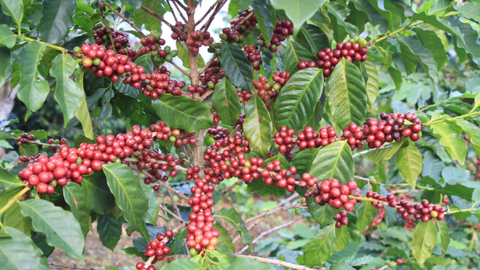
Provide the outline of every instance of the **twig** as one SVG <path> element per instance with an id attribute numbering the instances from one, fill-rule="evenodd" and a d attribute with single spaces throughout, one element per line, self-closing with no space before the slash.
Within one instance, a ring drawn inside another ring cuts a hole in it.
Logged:
<path id="1" fill-rule="evenodd" d="M 368 178 L 363 177 L 355 175 L 354 174 L 354 179 L 362 180 L 365 181 L 369 182 L 372 181 Z"/>
<path id="2" fill-rule="evenodd" d="M 187 20 L 184 16 L 182 12 L 181 12 L 179 7 L 177 6 L 177 2 L 175 1 L 173 1 L 174 4 L 177 9 L 178 12 L 185 23 L 187 22 Z M 177 22 L 178 20 L 174 17 Z M 173 9 L 171 9 L 172 11 L 173 14 Z"/>
<path id="3" fill-rule="evenodd" d="M 232 138 L 244 127 L 241 125 L 237 125 L 232 131 L 229 136 L 231 138 Z"/>
<path id="4" fill-rule="evenodd" d="M 59 144 L 51 144 L 39 142 L 37 141 L 27 140 L 28 141 L 25 143 L 29 143 L 43 146 L 45 145 L 51 147 L 56 147 L 58 148 L 62 146 Z"/>
<path id="5" fill-rule="evenodd" d="M 188 146 L 182 145 L 182 147 L 187 154 L 189 156 L 187 156 L 189 160 L 190 162 L 191 160 L 191 158 L 193 154 L 192 149 Z"/>
<path id="6" fill-rule="evenodd" d="M 252 245 L 253 244 L 260 240 L 260 239 L 266 235 L 281 229 L 287 227 L 291 225 L 297 221 L 302 220 L 300 219 L 306 218 L 302 216 L 302 217 L 296 219 L 288 222 L 282 225 L 277 226 L 261 233 L 261 234 L 252 241 Z M 248 249 L 248 245 L 247 245 L 235 254 L 237 255 L 241 254 L 244 252 Z"/>
<path id="7" fill-rule="evenodd" d="M 83 58 L 83 54 L 73 52 L 66 49 L 62 47 L 47 43 L 42 41 L 27 37 L 23 37 L 25 41 L 31 42 L 35 41 L 41 44 L 45 45 L 50 48 L 51 48 L 60 52 L 64 52 L 73 55 L 77 57 Z M 17 37 L 20 35 L 15 35 L 13 36 Z"/>
<path id="8" fill-rule="evenodd" d="M 178 207 L 175 201 L 171 191 L 169 190 L 167 190 L 167 193 L 171 200 L 173 209 L 174 209 L 175 213 L 179 218 L 180 216 L 180 219 L 183 223 L 183 219 L 181 219 L 181 215 Z M 181 223 L 182 222 L 179 222 L 179 226 Z"/>
<path id="9" fill-rule="evenodd" d="M 174 3 L 178 3 L 179 6 L 187 12 L 189 11 L 189 8 L 184 5 L 181 1 L 177 0 L 173 0 Z"/>
<path id="10" fill-rule="evenodd" d="M 208 15 L 214 8 L 217 4 L 217 3 L 221 1 L 222 0 L 217 0 L 214 4 L 210 6 L 206 13 L 202 16 L 202 18 L 198 20 L 195 24 L 195 26 L 199 25 Z"/>
<path id="11" fill-rule="evenodd" d="M 208 20 L 201 28 L 201 31 L 203 28 L 203 31 L 201 37 L 202 39 L 204 35 L 206 31 L 207 31 L 216 15 L 221 9 L 225 4 L 227 1 L 228 0 L 224 0 L 220 3 L 217 3 L 217 5 L 214 12 L 212 14 Z"/>
<path id="12" fill-rule="evenodd" d="M 199 97 L 200 102 L 201 101 L 205 100 L 208 96 L 212 94 L 214 91 L 213 89 L 209 89 L 211 90 L 207 90 L 203 95 Z"/>
<path id="13" fill-rule="evenodd" d="M 171 12 L 173 16 L 175 21 L 178 22 L 178 20 L 173 9 L 172 10 L 172 6 L 170 4 L 169 0 L 165 1 L 167 2 L 167 6 L 168 5 Z"/>
<path id="14" fill-rule="evenodd" d="M 175 32 L 182 36 L 186 37 L 185 33 L 184 33 L 174 26 L 168 22 L 160 16 L 151 10 L 143 6 L 142 5 L 142 9 L 146 11 L 146 12 L 160 20 L 168 26 Z"/>
<path id="15" fill-rule="evenodd" d="M 221 192 L 221 196 L 223 196 L 232 190 L 235 186 L 239 185 L 245 181 L 242 179 L 241 179 L 237 181 L 233 184 Z"/>
<path id="16" fill-rule="evenodd" d="M 212 57 L 206 65 L 202 68 L 201 69 L 199 72 L 199 74 L 201 74 L 207 70 L 213 63 L 217 56 L 217 55 L 215 52 Z"/>
<path id="17" fill-rule="evenodd" d="M 318 268 L 316 269 L 290 263 L 278 260 L 267 259 L 265 258 L 255 256 L 245 255 L 238 255 L 235 257 L 247 258 L 255 260 L 269 264 L 273 264 L 288 268 L 299 270 L 327 270 L 327 268 L 323 267 Z"/>
<path id="18" fill-rule="evenodd" d="M 162 181 L 158 181 L 155 183 L 157 183 L 162 187 L 167 188 L 165 189 L 169 190 L 174 193 L 182 199 L 186 200 L 187 201 L 190 199 L 182 193 L 174 189 Z M 152 175 L 145 171 L 139 170 L 137 166 L 131 165 L 129 166 L 134 170 L 138 171 L 144 174 L 153 179 L 156 179 Z"/>
<path id="19" fill-rule="evenodd" d="M 233 30 L 234 31 L 240 30 L 239 29 L 243 24 L 244 22 L 254 15 L 254 12 L 252 12 L 250 13 L 241 20 L 243 21 L 241 21 L 237 24 Z"/>
<path id="20" fill-rule="evenodd" d="M 141 161 L 139 159 L 135 158 L 125 158 L 124 161 L 137 163 L 137 162 Z M 153 163 L 164 164 L 168 164 L 168 162 L 162 161 L 155 159 L 151 159 L 152 164 Z M 187 171 L 188 169 L 178 165 L 172 168 L 179 170 L 180 171 Z"/>
<path id="21" fill-rule="evenodd" d="M 360 152 L 359 152 L 353 155 L 353 158 L 358 157 L 358 156 L 366 154 L 373 151 L 389 148 L 394 146 L 396 144 L 388 143 L 387 143 L 382 146 L 383 147 L 370 149 Z"/>
<path id="22" fill-rule="evenodd" d="M 63 263 L 49 262 L 48 265 L 52 267 L 70 268 L 77 269 L 95 270 L 103 270 L 103 268 L 91 267 L 86 266 L 82 266 L 72 263 Z"/>
<path id="23" fill-rule="evenodd" d="M 122 14 L 117 11 L 110 5 L 104 1 L 100 1 L 118 16 L 121 18 L 133 28 L 144 37 L 146 37 L 140 29 L 134 24 L 129 20 L 122 15 Z M 107 25 L 106 27 L 108 27 Z"/>
<path id="24" fill-rule="evenodd" d="M 190 73 L 187 72 L 175 63 L 172 61 L 168 63 L 170 63 L 171 64 L 181 72 L 187 76 L 187 77 L 191 78 L 191 77 Z"/>
<path id="25" fill-rule="evenodd" d="M 294 208 L 304 208 L 304 206 L 303 205 L 299 203 L 299 204 L 292 205 L 284 207 L 276 208 L 273 209 L 265 212 L 259 215 L 246 220 L 245 223 L 246 224 L 253 222 L 253 223 L 249 225 L 247 229 L 249 230 L 254 227 L 264 218 L 278 212 L 283 211 Z M 236 243 L 241 238 L 239 234 L 238 236 L 233 239 L 233 243 Z"/>
<path id="26" fill-rule="evenodd" d="M 181 217 L 179 214 L 176 214 L 169 210 L 165 205 L 161 204 L 159 204 L 161 209 L 169 214 L 173 217 L 181 224 L 178 225 L 184 224 L 182 223 L 186 223 Z"/>

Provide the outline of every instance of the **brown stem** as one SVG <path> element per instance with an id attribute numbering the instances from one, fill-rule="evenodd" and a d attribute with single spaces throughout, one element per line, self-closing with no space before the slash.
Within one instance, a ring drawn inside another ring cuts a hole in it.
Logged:
<path id="1" fill-rule="evenodd" d="M 126 158 L 124 161 L 136 163 L 140 161 L 139 159 L 135 158 Z M 154 159 L 151 159 L 151 162 L 161 164 L 168 164 L 168 162 L 158 160 Z M 176 165 L 176 166 L 172 168 L 182 171 L 187 171 L 188 169 L 178 165 Z"/>
<path id="2" fill-rule="evenodd" d="M 183 224 L 184 223 L 186 222 L 182 219 L 180 214 L 173 213 L 173 212 L 168 209 L 165 205 L 161 204 L 160 203 L 160 208 L 164 211 L 171 215 L 174 218 L 180 223 L 179 225 Z M 172 200 L 173 202 L 173 197 Z"/>
<path id="3" fill-rule="evenodd" d="M 181 12 L 179 7 L 177 6 L 177 2 L 175 1 L 173 1 L 174 4 L 177 9 L 178 12 L 185 23 L 187 22 L 187 20 L 184 16 L 182 12 Z M 178 21 L 177 18 L 176 21 Z"/>
<path id="4" fill-rule="evenodd" d="M 199 97 L 199 100 L 202 101 L 204 100 L 214 92 L 214 90 L 212 89 L 208 90 L 207 90 L 203 95 Z"/>
<path id="5" fill-rule="evenodd" d="M 165 189 L 169 190 L 174 193 L 182 199 L 187 201 L 190 199 L 182 193 L 174 189 L 162 181 L 158 181 L 155 183 L 157 183 L 162 187 L 167 188 Z M 156 179 L 152 175 L 145 171 L 140 170 L 137 166 L 131 165 L 129 166 L 134 170 L 142 173 L 153 179 Z"/>
<path id="6" fill-rule="evenodd" d="M 93 270 L 104 270 L 103 268 L 91 267 L 86 266 L 82 266 L 72 263 L 63 263 L 49 262 L 48 265 L 53 267 L 57 267 L 74 269 L 78 269 Z"/>
<path id="7" fill-rule="evenodd" d="M 125 18 L 122 14 L 117 11 L 110 5 L 104 1 L 102 0 L 102 4 L 106 6 L 118 16 L 121 18 L 133 28 L 144 37 L 146 37 L 140 29 L 134 24 L 129 20 Z M 106 27 L 108 27 L 107 25 Z"/>
<path id="8" fill-rule="evenodd" d="M 182 36 L 186 37 L 185 33 L 184 33 L 180 30 L 168 22 L 160 16 L 153 11 L 143 6 L 142 5 L 142 9 L 146 11 L 146 12 L 160 20 L 168 26 L 175 32 Z"/>
<path id="9" fill-rule="evenodd" d="M 299 270 L 326 270 L 328 269 L 324 267 L 316 268 L 311 268 L 304 266 L 294 264 L 278 260 L 266 259 L 266 258 L 247 255 L 236 255 L 236 257 L 247 258 L 255 260 L 269 264 L 273 264 L 288 268 Z"/>
<path id="10" fill-rule="evenodd" d="M 201 29 L 203 30 L 201 37 L 202 38 L 210 26 L 213 20 L 218 13 L 225 4 L 227 1 L 228 0 L 224 0 L 220 3 L 218 3 L 215 9 L 215 10 L 210 17 L 207 22 L 203 25 Z"/>
<path id="11" fill-rule="evenodd" d="M 56 147 L 58 148 L 62 146 L 59 144 L 52 144 L 44 143 L 36 141 L 30 141 L 28 139 L 26 143 L 34 144 L 43 146 L 45 145 L 51 147 Z"/>
<path id="12" fill-rule="evenodd" d="M 244 22 L 254 15 L 254 12 L 252 12 L 250 13 L 241 20 L 243 21 L 241 21 L 237 24 L 233 30 L 234 31 L 235 31 L 239 30 L 241 26 L 242 26 Z"/>
<path id="13" fill-rule="evenodd" d="M 179 6 L 187 12 L 188 12 L 189 8 L 184 5 L 181 1 L 177 0 L 172 0 L 175 2 L 173 3 L 178 3 Z"/>
<path id="14" fill-rule="evenodd" d="M 186 75 L 186 76 L 190 78 L 191 76 L 191 75 L 175 63 L 172 61 L 169 63 L 171 64 L 176 68 L 182 73 Z"/>
<path id="15" fill-rule="evenodd" d="M 180 219 L 177 218 L 178 222 L 179 220 L 179 225 L 183 222 L 179 209 L 175 201 L 171 191 L 169 190 L 167 190 L 167 193 L 171 200 L 172 206 L 175 212 L 175 213 Z"/>
<path id="16" fill-rule="evenodd" d="M 239 185 L 245 181 L 242 179 L 241 179 L 237 181 L 233 184 L 221 192 L 221 196 L 223 196 L 232 190 L 235 186 Z"/>
<path id="17" fill-rule="evenodd" d="M 210 68 L 217 56 L 217 55 L 218 54 L 214 53 L 211 59 L 207 63 L 199 72 L 199 74 L 203 74 L 208 68 Z"/>
<path id="18" fill-rule="evenodd" d="M 222 0 L 217 0 L 214 4 L 210 6 L 206 13 L 202 16 L 202 18 L 195 23 L 195 26 L 198 26 L 208 15 L 215 7 L 219 1 L 220 1 Z"/>
<path id="19" fill-rule="evenodd" d="M 303 216 L 291 221 L 290 221 L 286 223 L 275 227 L 263 232 L 257 237 L 252 241 L 252 244 L 256 243 L 258 241 L 263 237 L 271 233 L 279 230 L 283 228 L 287 227 L 300 220 L 306 217 Z M 248 249 L 248 245 L 246 245 L 246 246 L 236 253 L 236 255 L 239 255 L 246 251 Z"/>
<path id="20" fill-rule="evenodd" d="M 171 1 L 167 0 L 167 3 L 171 12 L 173 16 L 175 21 L 178 22 L 178 20 L 173 9 L 172 8 L 171 4 L 170 6 L 170 2 Z"/>

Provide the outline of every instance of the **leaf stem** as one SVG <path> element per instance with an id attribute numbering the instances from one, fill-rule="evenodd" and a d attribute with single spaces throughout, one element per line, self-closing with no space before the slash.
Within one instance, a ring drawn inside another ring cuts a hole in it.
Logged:
<path id="1" fill-rule="evenodd" d="M 19 198 L 31 189 L 27 187 L 25 187 L 18 193 L 7 202 L 7 204 L 0 209 L 0 218 L 6 210 L 15 203 L 18 199 Z"/>
<path id="2" fill-rule="evenodd" d="M 72 52 L 62 47 L 55 45 L 51 44 L 38 40 L 28 37 L 24 37 L 24 40 L 30 42 L 31 42 L 35 41 L 45 45 L 50 48 L 51 48 L 60 52 L 64 52 L 68 53 L 77 57 L 83 57 L 83 55 L 78 53 Z M 20 35 L 16 35 L 14 36 L 18 36 Z"/>

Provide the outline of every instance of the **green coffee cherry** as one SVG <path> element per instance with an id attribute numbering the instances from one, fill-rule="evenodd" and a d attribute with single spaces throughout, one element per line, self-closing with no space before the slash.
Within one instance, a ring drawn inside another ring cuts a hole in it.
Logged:
<path id="1" fill-rule="evenodd" d="M 171 47 L 169 46 L 165 46 L 164 50 L 168 55 L 171 51 Z"/>

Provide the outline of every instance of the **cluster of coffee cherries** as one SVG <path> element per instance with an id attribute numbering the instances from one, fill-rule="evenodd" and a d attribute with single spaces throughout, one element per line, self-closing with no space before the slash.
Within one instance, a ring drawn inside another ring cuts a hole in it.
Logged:
<path id="1" fill-rule="evenodd" d="M 477 173 L 477 180 L 480 180 L 480 158 L 477 154 L 477 160 L 476 162 L 478 175 Z"/>
<path id="2" fill-rule="evenodd" d="M 342 139 L 345 139 L 349 145 L 352 150 L 352 151 L 356 149 L 361 149 L 363 148 L 363 144 L 362 140 L 364 139 L 364 134 L 361 126 L 357 126 L 355 123 L 351 123 L 349 126 L 343 129 Z M 370 122 L 368 121 L 368 119 L 366 123 Z"/>
<path id="3" fill-rule="evenodd" d="M 116 162 L 134 154 L 134 151 L 142 151 L 150 148 L 154 140 L 152 136 L 152 132 L 146 129 L 141 129 L 139 125 L 135 125 L 132 131 L 129 131 L 125 134 L 102 136 L 96 138 L 97 143 L 93 144 L 82 143 L 78 148 L 69 148 L 66 144 L 60 145 L 60 151 L 49 157 L 41 155 L 34 159 L 34 163 L 26 165 L 28 166 L 17 175 L 24 181 L 24 183 L 37 188 L 38 193 L 43 194 L 52 194 L 57 185 L 63 186 L 70 182 L 81 183 L 83 180 L 83 176 L 102 169 L 103 164 Z"/>
<path id="4" fill-rule="evenodd" d="M 197 30 L 193 32 L 192 33 L 190 37 L 186 39 L 185 44 L 187 45 L 188 49 L 192 51 L 194 53 L 198 53 L 201 46 L 208 46 L 214 42 L 213 36 L 212 38 L 207 30 L 204 34 L 199 30 Z"/>
<path id="5" fill-rule="evenodd" d="M 204 75 L 199 75 L 199 79 L 202 85 L 206 85 L 209 89 L 214 89 L 215 85 L 224 77 L 225 77 L 224 71 L 222 70 L 220 62 L 218 60 L 214 60 L 209 68 L 205 71 Z"/>
<path id="6" fill-rule="evenodd" d="M 335 226 L 338 228 L 340 228 L 345 225 L 348 225 L 348 221 L 347 212 L 346 210 L 342 210 L 334 216 L 334 220 L 336 221 Z"/>
<path id="7" fill-rule="evenodd" d="M 249 14 L 254 12 L 253 8 L 245 11 L 240 11 L 236 18 L 235 18 L 230 22 L 231 26 L 223 28 L 220 37 L 222 40 L 226 40 L 228 42 L 236 43 L 240 43 L 240 44 L 244 42 L 244 40 L 257 24 L 257 19 L 255 13 L 250 17 L 244 21 L 240 27 L 237 27 Z"/>
<path id="8" fill-rule="evenodd" d="M 175 157 L 171 154 L 164 155 L 156 150 L 149 151 L 144 149 L 143 151 L 134 153 L 134 157 L 138 159 L 138 169 L 148 169 L 149 174 L 153 175 L 156 180 L 160 180 L 167 181 L 168 177 L 165 173 L 169 168 L 170 170 L 171 168 L 169 176 L 174 177 L 178 174 L 178 169 L 174 168 L 180 164 L 180 159 L 177 157 Z M 148 177 L 144 179 L 145 184 L 150 184 L 154 181 Z M 162 171 L 164 174 L 158 172 Z"/>
<path id="9" fill-rule="evenodd" d="M 213 135 L 214 140 L 216 140 L 225 139 L 230 133 L 229 129 L 221 126 L 217 126 L 215 127 L 214 127 L 207 129 L 207 133 Z M 218 116 L 214 116 L 217 117 L 218 119 Z M 215 120 L 214 121 L 215 123 Z"/>
<path id="10" fill-rule="evenodd" d="M 367 60 L 368 47 L 366 47 L 367 43 L 364 38 L 354 37 L 354 38 L 344 43 L 338 43 L 333 51 L 330 47 L 325 48 L 324 50 L 317 53 L 318 60 L 316 62 L 312 61 L 300 61 L 298 64 L 298 68 L 301 69 L 318 67 L 323 69 L 323 71 L 326 81 L 328 76 L 332 73 L 335 66 L 343 57 L 350 62 L 361 61 L 363 62 Z"/>
<path id="11" fill-rule="evenodd" d="M 333 127 L 322 128 L 317 132 L 313 130 L 309 125 L 302 131 L 298 132 L 296 140 L 296 143 L 299 147 L 301 151 L 309 148 L 324 147 L 338 140 L 336 133 Z"/>
<path id="12" fill-rule="evenodd" d="M 272 107 L 269 101 L 275 101 L 279 94 L 282 87 L 283 87 L 290 77 L 290 73 L 285 71 L 280 72 L 276 70 L 272 78 L 273 78 L 274 83 L 269 83 L 266 77 L 260 77 L 258 81 L 256 80 L 253 81 L 253 85 L 257 91 L 257 95 L 261 98 L 264 103 L 266 103 L 267 110 L 271 110 Z M 248 100 L 252 97 L 252 94 L 246 90 L 237 91 L 237 95 L 239 98 L 241 103 L 246 104 Z"/>
<path id="13" fill-rule="evenodd" d="M 103 46 L 95 44 L 90 45 L 86 44 L 82 44 L 81 51 L 85 56 L 82 62 L 83 67 L 85 71 L 91 71 L 95 76 L 102 77 L 104 76 L 109 78 L 114 83 L 118 81 L 120 77 L 118 77 L 126 72 L 133 72 L 133 70 L 143 69 L 143 67 L 138 67 L 130 60 L 128 56 L 120 54 L 115 54 L 114 50 L 108 50 Z"/>
<path id="14" fill-rule="evenodd" d="M 94 31 L 94 39 L 97 44 L 100 45 L 107 43 L 111 48 L 112 46 L 111 41 L 113 41 L 113 46 L 117 51 L 118 53 L 122 54 L 126 54 L 126 49 L 124 48 L 130 47 L 130 43 L 128 39 L 128 35 L 125 33 L 114 29 L 110 27 L 108 32 L 105 26 L 102 27 L 95 30 Z"/>
<path id="15" fill-rule="evenodd" d="M 213 224 L 215 220 L 213 216 L 211 207 L 214 205 L 213 192 L 215 186 L 209 183 L 209 181 L 205 179 L 195 179 L 195 186 L 190 189 L 194 195 L 193 198 L 189 199 L 188 203 L 192 208 L 192 212 L 189 216 L 190 223 L 187 226 L 188 233 L 186 237 L 187 241 L 186 245 L 190 248 L 190 253 L 192 256 L 196 255 L 204 249 L 215 250 L 215 247 L 218 243 L 219 231 L 213 228 Z"/>
<path id="16" fill-rule="evenodd" d="M 67 143 L 66 139 L 64 138 L 63 138 L 59 140 L 57 139 L 48 139 L 48 144 L 43 144 L 42 147 L 43 150 L 49 150 L 49 149 L 54 152 L 57 151 L 58 144 L 62 145 Z M 19 137 L 16 138 L 16 141 L 19 146 L 23 144 L 35 142 L 35 135 L 33 134 L 22 133 Z M 22 158 L 20 158 L 20 163 L 28 162 L 32 162 L 34 158 L 35 157 L 26 158 L 28 157 L 22 156 Z"/>
<path id="17" fill-rule="evenodd" d="M 378 269 L 383 269 L 384 269 L 388 267 L 393 268 L 397 266 L 401 265 L 405 262 L 404 261 L 403 259 L 397 259 L 396 263 L 395 261 L 387 260 L 385 262 L 386 264 L 387 265 L 381 268 Z M 376 268 L 374 267 L 369 270 L 379 270 Z"/>
<path id="18" fill-rule="evenodd" d="M 257 45 L 262 46 L 269 49 L 273 53 L 277 51 L 277 47 L 281 46 L 281 42 L 285 40 L 288 35 L 293 35 L 294 32 L 294 28 L 292 22 L 288 20 L 284 20 L 278 19 L 276 25 L 273 30 L 272 38 L 269 44 L 265 44 L 265 41 L 263 35 L 260 35 L 257 41 Z"/>
<path id="19" fill-rule="evenodd" d="M 424 200 L 420 203 L 415 203 L 402 199 L 398 201 L 396 200 L 394 195 L 390 194 L 385 197 L 375 192 L 368 191 L 366 195 L 367 198 L 372 198 L 378 200 L 370 203 L 380 209 L 386 204 L 391 207 L 396 207 L 398 212 L 402 214 L 402 218 L 406 219 L 409 216 L 413 216 L 417 220 L 421 220 L 424 222 L 426 222 L 433 218 L 436 218 L 440 220 L 444 219 L 444 214 L 446 211 L 445 207 L 433 204 L 430 204 L 428 200 Z"/>
<path id="20" fill-rule="evenodd" d="M 192 133 L 189 133 L 183 130 L 177 129 L 173 129 L 167 126 L 164 122 L 160 120 L 155 124 L 150 125 L 148 129 L 152 132 L 155 132 L 155 138 L 160 140 L 169 141 L 173 143 L 176 148 L 179 148 L 186 144 L 195 145 L 196 144 L 196 140 Z"/>
<path id="21" fill-rule="evenodd" d="M 369 147 L 370 148 L 377 148 L 381 147 L 383 143 L 396 141 L 399 142 L 404 137 L 408 137 L 413 141 L 417 141 L 420 136 L 419 132 L 423 130 L 422 122 L 416 115 L 409 112 L 405 114 L 401 113 L 388 113 L 390 114 L 382 113 L 380 114 L 381 122 L 374 118 L 367 118 L 367 120 L 364 124 L 363 132 Z M 411 125 L 405 125 L 405 119 L 413 124 Z"/>
<path id="22" fill-rule="evenodd" d="M 381 223 L 381 222 L 385 217 L 385 212 L 386 212 L 385 208 L 382 208 L 377 211 L 379 211 L 379 215 L 375 217 L 371 224 L 368 226 L 371 228 L 375 227 Z M 366 233 L 369 231 L 364 232 Z"/>
<path id="23" fill-rule="evenodd" d="M 338 209 L 342 207 L 347 211 L 352 211 L 357 201 L 356 199 L 352 199 L 348 196 L 353 196 L 357 197 L 360 196 L 361 192 L 357 185 L 355 181 L 351 180 L 345 184 L 338 181 L 338 179 L 333 178 L 323 181 L 317 182 L 314 191 L 306 191 L 305 197 L 314 196 L 314 202 L 320 205 L 324 205 L 328 203 L 331 207 Z M 341 220 L 337 220 L 336 226 L 340 227 L 349 223 L 347 218 L 342 216 Z"/>
<path id="24" fill-rule="evenodd" d="M 266 169 L 261 172 L 263 182 L 268 185 L 275 185 L 279 188 L 286 188 L 288 192 L 292 192 L 296 189 L 296 185 L 299 185 L 300 175 L 296 174 L 297 170 L 296 167 L 292 166 L 288 169 L 281 169 L 281 164 L 279 160 L 274 160 L 266 165 Z M 304 188 L 308 184 L 316 181 L 316 178 L 308 178 L 306 174 L 303 180 L 302 185 Z"/>
<path id="25" fill-rule="evenodd" d="M 158 234 L 156 238 L 152 239 L 150 243 L 146 245 L 146 250 L 143 255 L 148 258 L 155 256 L 151 264 L 153 264 L 164 259 L 164 257 L 168 255 L 171 251 L 170 247 L 165 246 L 165 244 L 169 243 L 172 238 L 174 234 L 172 230 L 167 230 L 164 235 L 163 233 Z M 139 262 L 135 265 L 137 270 L 157 270 L 153 265 L 146 267 L 144 262 Z"/>
<path id="26" fill-rule="evenodd" d="M 140 41 L 142 45 L 140 49 L 135 51 L 131 50 L 128 51 L 129 55 L 133 55 L 134 53 L 135 58 L 145 54 L 149 53 L 153 56 L 153 60 L 154 64 L 161 64 L 164 60 L 168 62 L 172 61 L 173 57 L 177 56 L 178 51 L 172 50 L 170 46 L 166 46 L 162 48 L 161 46 L 165 45 L 166 41 L 160 37 L 159 33 L 150 33 L 150 35 L 146 37 L 143 37 Z"/>
<path id="27" fill-rule="evenodd" d="M 247 57 L 249 61 L 252 65 L 255 70 L 259 70 L 262 63 L 262 59 L 261 50 L 259 46 L 253 45 L 246 45 L 244 48 L 244 52 Z"/>

